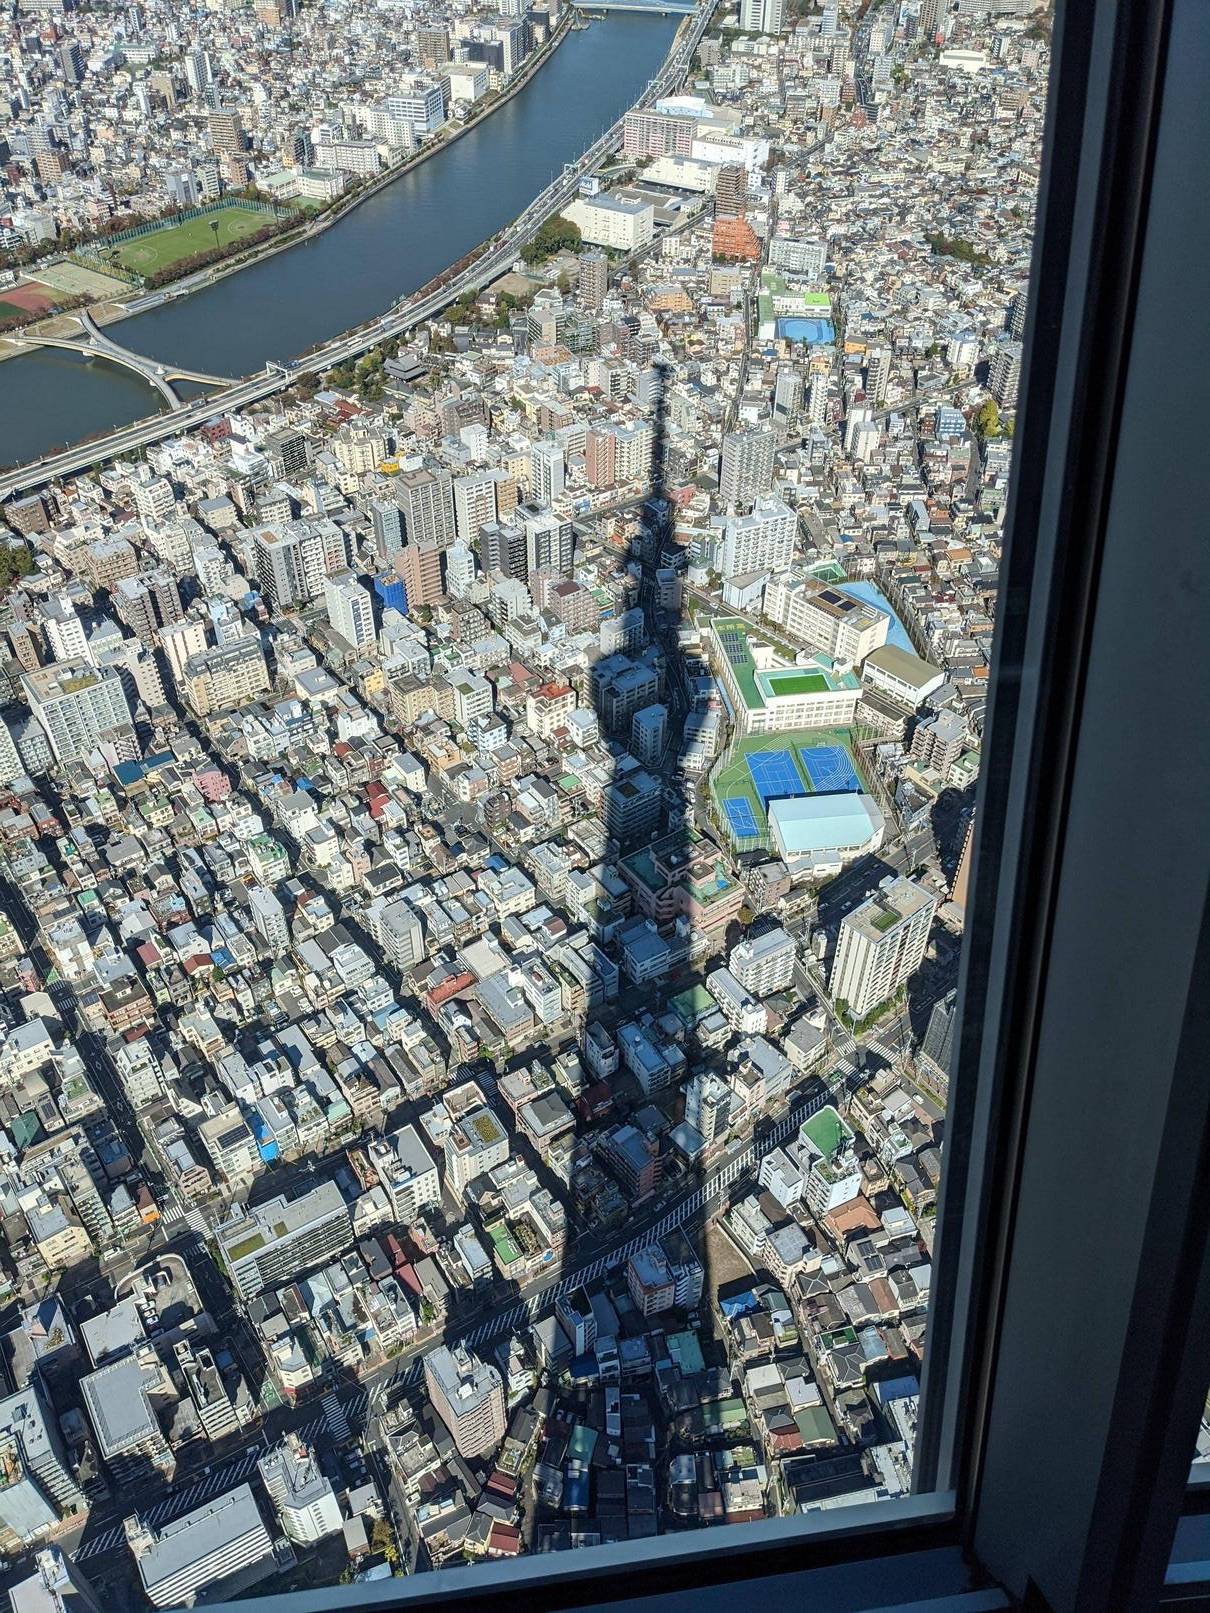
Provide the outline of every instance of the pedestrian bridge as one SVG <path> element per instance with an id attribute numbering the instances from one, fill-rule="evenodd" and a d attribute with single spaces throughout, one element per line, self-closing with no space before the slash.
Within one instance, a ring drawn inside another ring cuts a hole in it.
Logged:
<path id="1" fill-rule="evenodd" d="M 98 327 L 88 311 L 84 310 L 70 316 L 81 328 L 81 337 L 54 337 L 38 333 L 23 332 L 7 339 L 27 345 L 51 348 L 78 353 L 89 358 L 99 358 L 126 368 L 139 375 L 159 392 L 173 409 L 183 408 L 184 402 L 172 385 L 173 381 L 187 381 L 218 388 L 225 388 L 235 384 L 233 378 L 199 372 L 157 361 L 131 351 L 114 340 Z"/>
<path id="2" fill-rule="evenodd" d="M 611 11 L 649 13 L 659 15 L 693 15 L 698 9 L 697 0 L 570 0 L 571 5 L 578 10 L 593 12 Z"/>

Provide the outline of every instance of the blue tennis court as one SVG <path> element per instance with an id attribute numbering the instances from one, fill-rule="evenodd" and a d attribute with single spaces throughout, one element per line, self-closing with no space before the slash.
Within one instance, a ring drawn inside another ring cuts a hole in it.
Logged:
<path id="1" fill-rule="evenodd" d="M 831 793 L 860 793 L 861 785 L 849 755 L 842 746 L 816 746 L 800 750 L 799 755 L 815 791 Z"/>
<path id="2" fill-rule="evenodd" d="M 760 832 L 750 804 L 744 797 L 730 797 L 724 799 L 723 804 L 732 832 L 740 838 L 757 836 Z"/>
<path id="3" fill-rule="evenodd" d="M 767 806 L 769 799 L 804 796 L 807 792 L 790 750 L 754 752 L 746 758 L 748 769 L 762 806 Z"/>

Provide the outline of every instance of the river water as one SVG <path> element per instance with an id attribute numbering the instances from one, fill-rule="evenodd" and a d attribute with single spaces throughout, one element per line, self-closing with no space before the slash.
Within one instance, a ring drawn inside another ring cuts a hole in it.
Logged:
<path id="1" fill-rule="evenodd" d="M 112 335 L 129 349 L 208 373 L 236 377 L 253 373 L 269 359 L 286 359 L 361 322 L 413 291 L 521 213 L 564 163 L 573 160 L 636 99 L 665 58 L 679 19 L 612 12 L 583 31 L 573 32 L 518 94 L 466 135 L 381 191 L 311 242 L 286 250 L 188 297 L 162 305 L 112 327 Z M 97 433 L 155 413 L 159 395 L 128 370 L 47 350 L 0 363 L 0 465 L 20 464 Z"/>

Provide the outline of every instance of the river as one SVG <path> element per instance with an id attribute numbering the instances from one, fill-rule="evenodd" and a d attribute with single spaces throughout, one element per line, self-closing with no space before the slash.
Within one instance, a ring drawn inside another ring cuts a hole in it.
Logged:
<path id="1" fill-rule="evenodd" d="M 569 36 L 520 92 L 463 137 L 395 181 L 310 242 L 285 250 L 206 289 L 120 322 L 111 332 L 129 349 L 214 375 L 245 376 L 272 359 L 286 359 L 361 322 L 413 291 L 521 213 L 564 163 L 575 160 L 641 93 L 666 56 L 680 18 L 614 13 Z M 128 370 L 45 350 L 0 363 L 0 465 L 16 465 L 155 412 L 159 395 Z"/>

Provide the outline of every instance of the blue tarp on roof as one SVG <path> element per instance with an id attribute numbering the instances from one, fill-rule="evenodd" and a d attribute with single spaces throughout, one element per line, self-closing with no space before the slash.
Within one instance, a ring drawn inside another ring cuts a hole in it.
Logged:
<path id="1" fill-rule="evenodd" d="M 732 1320 L 755 1312 L 760 1306 L 754 1291 L 748 1290 L 727 1299 L 720 1299 L 720 1308 L 723 1314 L 727 1319 Z"/>

